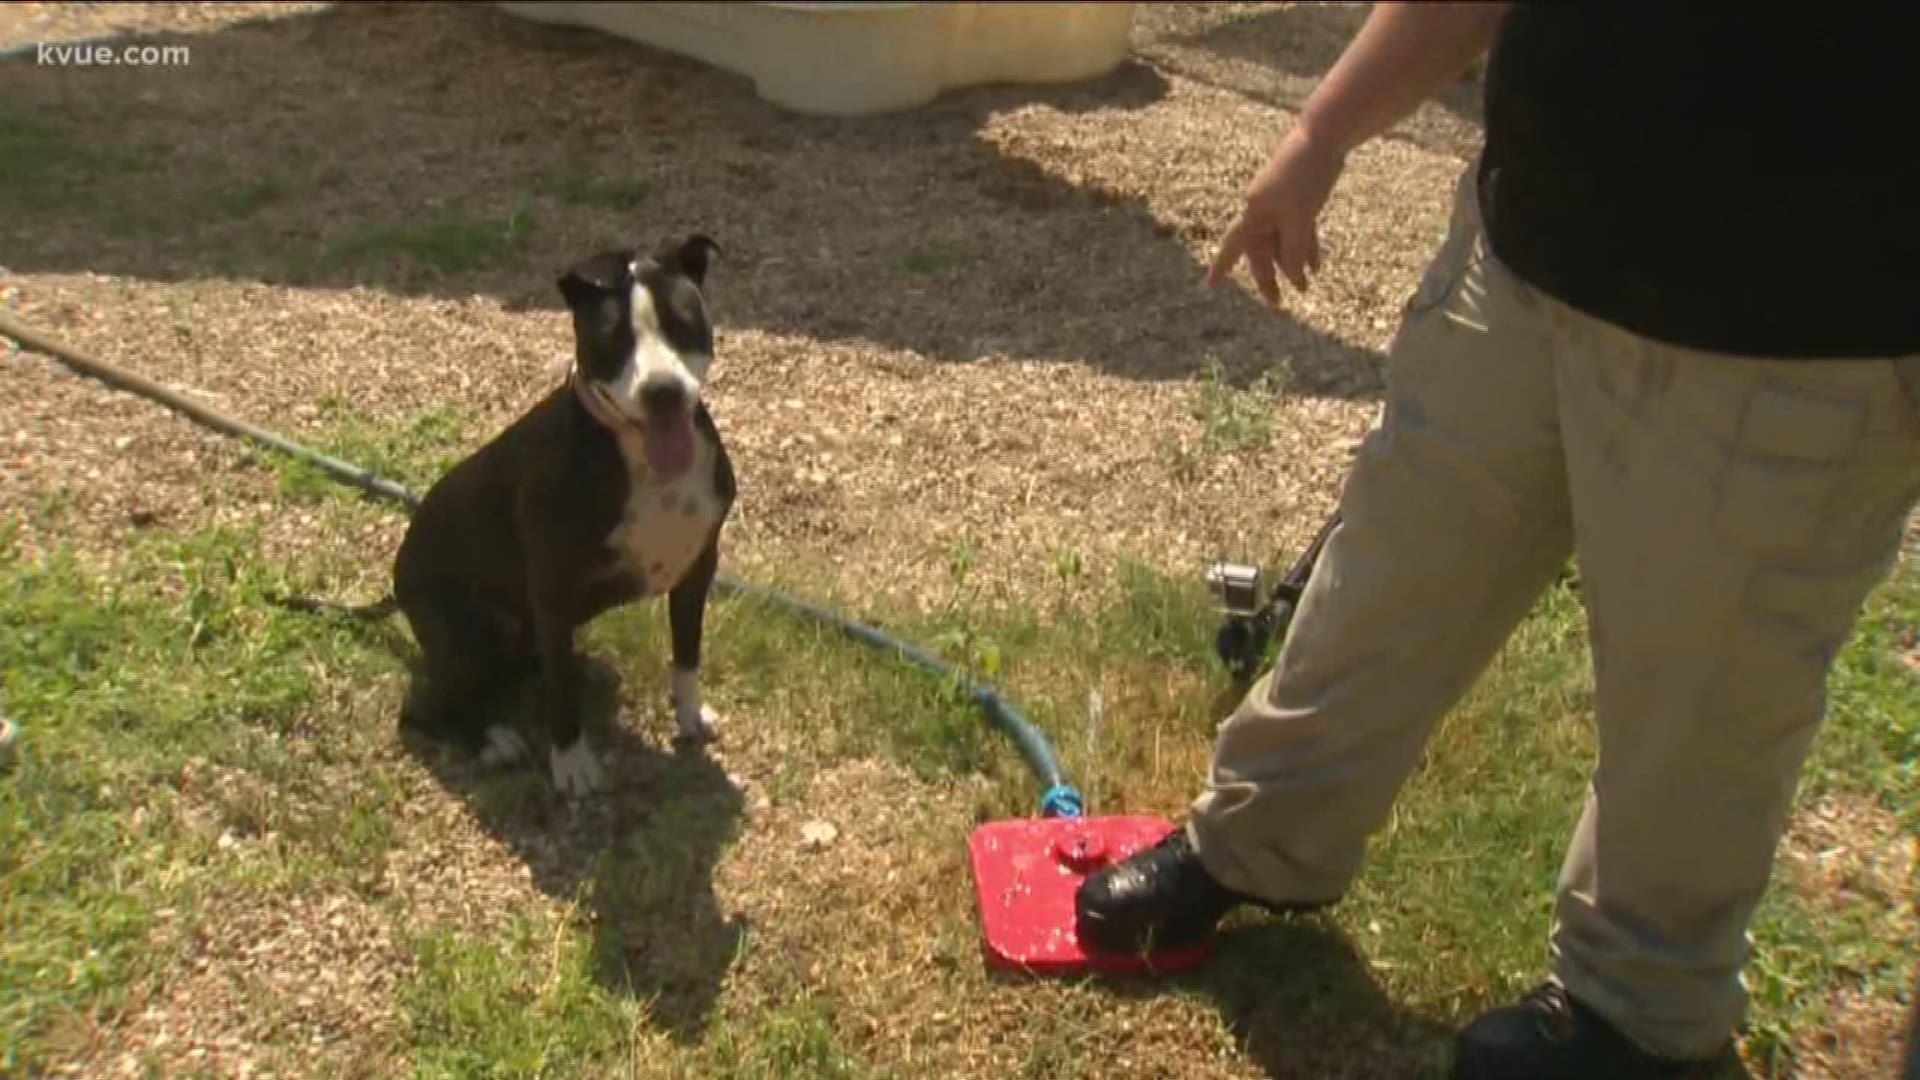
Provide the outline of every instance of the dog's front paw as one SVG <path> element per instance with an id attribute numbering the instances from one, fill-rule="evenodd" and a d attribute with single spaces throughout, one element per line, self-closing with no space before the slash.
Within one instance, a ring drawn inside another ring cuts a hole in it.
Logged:
<path id="1" fill-rule="evenodd" d="M 571 747 L 564 749 L 555 746 L 551 752 L 550 761 L 554 785 L 562 795 L 572 798 L 584 797 L 599 791 L 602 785 L 601 767 L 583 735 Z"/>
<path id="2" fill-rule="evenodd" d="M 718 741 L 720 736 L 720 717 L 712 708 L 702 704 L 689 707 L 676 704 L 677 733 L 674 742 L 681 749 L 696 749 Z"/>
<path id="3" fill-rule="evenodd" d="M 486 741 L 481 750 L 480 757 L 483 764 L 489 767 L 514 763 L 529 757 L 530 750 L 523 737 L 513 728 L 495 724 L 486 729 Z"/>
<path id="4" fill-rule="evenodd" d="M 683 749 L 697 748 L 718 741 L 720 721 L 718 714 L 703 704 L 700 684 L 697 672 L 691 669 L 682 669 L 674 672 L 669 696 L 676 716 L 677 730 L 674 744 Z"/>

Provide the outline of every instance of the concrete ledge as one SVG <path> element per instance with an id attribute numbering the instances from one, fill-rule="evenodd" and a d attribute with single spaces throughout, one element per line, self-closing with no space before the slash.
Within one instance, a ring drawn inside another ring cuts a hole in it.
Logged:
<path id="1" fill-rule="evenodd" d="M 1063 83 L 1093 78 L 1114 69 L 1127 54 L 1134 3 L 770 3 L 521 2 L 498 0 L 498 6 L 517 16 L 544 23 L 587 27 L 674 52 L 752 79 L 764 100 L 799 113 L 850 116 L 898 111 L 924 104 L 945 90 L 990 83 Z"/>

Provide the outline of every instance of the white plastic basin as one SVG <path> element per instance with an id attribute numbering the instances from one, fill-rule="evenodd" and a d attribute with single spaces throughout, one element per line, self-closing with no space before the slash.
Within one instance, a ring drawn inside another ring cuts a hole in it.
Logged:
<path id="1" fill-rule="evenodd" d="M 844 3 L 770 3 L 518 2 L 499 0 L 500 7 L 518 16 L 546 23 L 588 27 L 675 52 L 750 78 L 764 100 L 798 113 L 858 115 L 912 108 L 951 88 L 990 83 L 1061 83 L 1093 78 L 1113 69 L 1127 54 L 1134 3 Z"/>

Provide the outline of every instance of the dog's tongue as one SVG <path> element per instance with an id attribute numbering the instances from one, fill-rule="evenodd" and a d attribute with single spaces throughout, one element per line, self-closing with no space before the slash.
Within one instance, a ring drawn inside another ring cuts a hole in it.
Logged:
<path id="1" fill-rule="evenodd" d="M 694 438 L 691 414 L 683 413 L 675 416 L 649 419 L 644 426 L 644 450 L 649 467 L 659 477 L 674 477 L 691 467 L 694 451 Z"/>

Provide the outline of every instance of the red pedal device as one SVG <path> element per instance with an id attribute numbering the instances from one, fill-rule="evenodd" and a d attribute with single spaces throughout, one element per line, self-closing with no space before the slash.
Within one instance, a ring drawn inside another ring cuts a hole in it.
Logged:
<path id="1" fill-rule="evenodd" d="M 1106 816 L 1102 817 L 1052 817 L 991 822 L 977 828 L 968 840 L 987 960 L 996 969 L 1040 975 L 1070 975 L 1090 972 L 1109 975 L 1160 975 L 1190 969 L 1208 958 L 1212 942 L 1138 956 L 1085 949 L 1076 935 L 1075 892 L 1087 876 L 1160 841 L 1173 828 L 1167 821 L 1151 816 Z"/>

